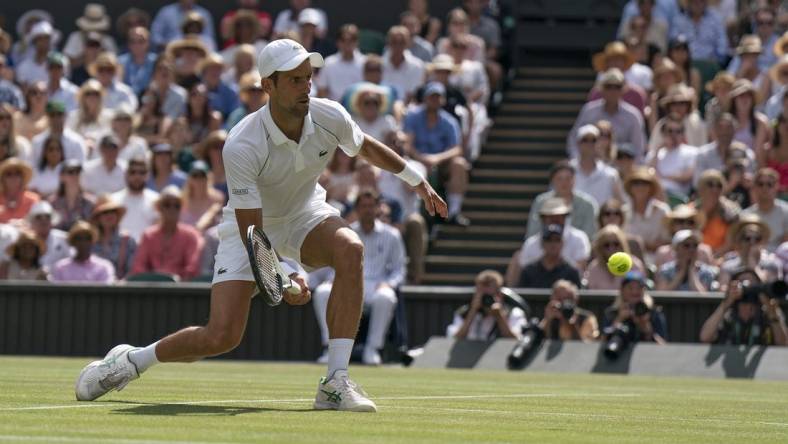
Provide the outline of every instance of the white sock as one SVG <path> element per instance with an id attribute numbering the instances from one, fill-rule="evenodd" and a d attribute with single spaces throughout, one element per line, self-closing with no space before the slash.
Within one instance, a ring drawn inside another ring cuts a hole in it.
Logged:
<path id="1" fill-rule="evenodd" d="M 462 205 L 463 199 L 463 195 L 459 193 L 451 193 L 447 195 L 448 213 L 449 217 L 453 216 L 461 212 Z"/>
<path id="2" fill-rule="evenodd" d="M 331 379 L 337 370 L 342 370 L 347 371 L 354 344 L 354 339 L 339 338 L 337 339 L 329 339 L 328 352 L 328 365 L 327 378 Z"/>
<path id="3" fill-rule="evenodd" d="M 141 374 L 152 366 L 159 363 L 155 350 L 158 341 L 143 348 L 129 352 L 129 358 L 136 366 L 139 374 Z"/>

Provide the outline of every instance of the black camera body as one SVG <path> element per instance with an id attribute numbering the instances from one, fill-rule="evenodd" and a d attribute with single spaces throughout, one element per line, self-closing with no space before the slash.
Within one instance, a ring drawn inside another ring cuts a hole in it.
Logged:
<path id="1" fill-rule="evenodd" d="M 495 303 L 495 299 L 493 295 L 489 294 L 483 294 L 482 297 L 481 301 L 482 305 L 483 308 L 488 309 Z"/>
<path id="2" fill-rule="evenodd" d="M 634 314 L 639 317 L 644 315 L 650 312 L 651 310 L 645 302 L 641 301 L 639 301 L 632 307 Z"/>
<path id="3" fill-rule="evenodd" d="M 630 328 L 625 323 L 617 326 L 610 326 L 604 329 L 603 333 L 608 336 L 607 342 L 605 343 L 603 352 L 606 358 L 610 360 L 614 360 L 618 359 L 622 352 L 629 346 L 630 338 Z"/>
<path id="4" fill-rule="evenodd" d="M 522 332 L 522 336 L 513 349 L 507 359 L 507 364 L 510 369 L 515 369 L 522 368 L 525 364 L 528 358 L 540 345 L 544 338 L 544 332 L 539 326 L 539 318 L 533 318 L 527 326 L 523 327 Z"/>
<path id="5" fill-rule="evenodd" d="M 568 321 L 573 317 L 576 311 L 576 305 L 574 301 L 570 300 L 565 300 L 560 303 L 558 308 L 563 318 Z"/>
<path id="6" fill-rule="evenodd" d="M 784 299 L 788 293 L 788 285 L 783 279 L 765 283 L 752 283 L 748 281 L 742 281 L 742 296 L 741 301 L 755 304 L 759 304 L 759 297 L 762 293 L 770 299 Z"/>

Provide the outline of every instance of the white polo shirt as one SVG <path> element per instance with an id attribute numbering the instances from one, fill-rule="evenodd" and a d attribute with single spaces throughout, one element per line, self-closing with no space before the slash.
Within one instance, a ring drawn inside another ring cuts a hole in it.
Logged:
<path id="1" fill-rule="evenodd" d="M 99 157 L 88 161 L 84 163 L 82 173 L 80 178 L 83 189 L 95 195 L 99 195 L 105 193 L 114 193 L 123 190 L 126 186 L 126 180 L 125 176 L 127 167 L 127 162 L 122 159 L 117 159 L 115 167 L 109 172 L 104 164 L 103 159 Z"/>
<path id="2" fill-rule="evenodd" d="M 351 60 L 344 60 L 340 52 L 327 57 L 325 60 L 325 64 L 318 74 L 316 81 L 317 86 L 322 89 L 328 89 L 328 98 L 339 101 L 345 92 L 351 85 L 363 81 L 363 66 L 367 58 L 356 49 Z"/>
<path id="3" fill-rule="evenodd" d="M 384 57 L 382 83 L 389 85 L 395 88 L 397 92 L 399 100 L 405 101 L 408 94 L 415 94 L 416 90 L 424 83 L 425 73 L 425 67 L 423 62 L 414 56 L 407 50 L 405 49 L 404 60 L 399 67 L 395 67 L 390 60 L 390 56 Z"/>
<path id="4" fill-rule="evenodd" d="M 581 168 L 579 164 L 579 159 L 571 159 L 570 163 L 575 169 L 575 181 L 574 190 L 583 192 L 594 198 L 600 207 L 608 200 L 615 197 L 617 191 L 620 196 L 624 195 L 619 173 L 616 169 L 606 164 L 600 160 L 596 161 L 595 169 L 590 174 L 586 174 Z"/>
<path id="5" fill-rule="evenodd" d="M 309 105 L 309 111 L 304 120 L 301 139 L 298 143 L 289 139 L 273 122 L 268 104 L 247 116 L 231 129 L 223 150 L 223 158 L 228 184 L 229 200 L 224 213 L 233 213 L 233 209 L 263 209 L 263 224 L 276 223 L 274 219 L 292 217 L 313 206 L 322 205 L 326 198 L 326 192 L 316 181 L 332 158 L 337 145 L 349 156 L 356 156 L 360 150 L 364 140 L 364 134 L 341 105 L 331 100 L 312 98 Z"/>
<path id="6" fill-rule="evenodd" d="M 563 245 L 561 255 L 570 265 L 577 267 L 578 263 L 589 259 L 591 252 L 591 246 L 587 235 L 582 231 L 569 225 L 565 225 L 563 233 Z M 540 259 L 544 253 L 542 246 L 541 232 L 527 238 L 524 243 L 519 256 L 519 265 L 523 267 Z"/>
<path id="7" fill-rule="evenodd" d="M 687 171 L 694 171 L 698 149 L 693 146 L 682 144 L 672 150 L 665 147 L 660 148 L 656 153 L 656 169 L 658 178 L 663 188 L 667 191 L 686 195 L 689 193 L 691 183 L 683 184 L 665 177 L 683 173 Z M 655 155 L 652 153 L 647 157 L 646 162 L 650 162 Z"/>

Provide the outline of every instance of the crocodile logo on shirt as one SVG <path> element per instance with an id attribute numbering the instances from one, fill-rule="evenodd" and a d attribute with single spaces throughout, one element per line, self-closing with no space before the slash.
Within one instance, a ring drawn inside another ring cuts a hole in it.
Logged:
<path id="1" fill-rule="evenodd" d="M 324 150 L 319 152 L 319 157 L 323 157 L 329 152 L 326 150 Z"/>

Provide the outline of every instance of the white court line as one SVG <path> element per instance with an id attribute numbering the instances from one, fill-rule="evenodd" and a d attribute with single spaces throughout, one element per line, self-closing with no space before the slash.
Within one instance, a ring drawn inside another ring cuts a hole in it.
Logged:
<path id="1" fill-rule="evenodd" d="M 136 444 L 233 444 L 228 442 L 206 441 L 176 441 L 154 440 L 126 438 L 117 438 L 113 437 L 110 441 L 107 438 L 77 437 L 47 436 L 2 435 L 0 435 L 0 442 L 54 442 L 73 443 L 94 442 L 107 443 L 105 442 Z"/>
<path id="2" fill-rule="evenodd" d="M 49 405 L 22 407 L 0 408 L 0 411 L 23 411 L 92 408 L 105 408 L 129 406 L 138 406 L 164 404 L 169 405 L 194 405 L 209 404 L 252 403 L 290 403 L 309 402 L 315 400 L 311 398 L 294 398 L 292 399 L 276 399 L 212 400 L 177 402 L 143 403 L 130 403 L 109 401 L 105 402 L 63 405 Z M 373 397 L 374 400 L 442 400 L 465 399 L 495 399 L 518 398 L 541 398 L 554 397 L 577 398 L 612 397 L 616 398 L 623 397 L 636 397 L 640 394 L 630 393 L 614 393 L 610 394 L 600 393 L 568 393 L 564 394 L 550 393 L 530 393 L 532 394 L 464 395 L 409 396 Z"/>

